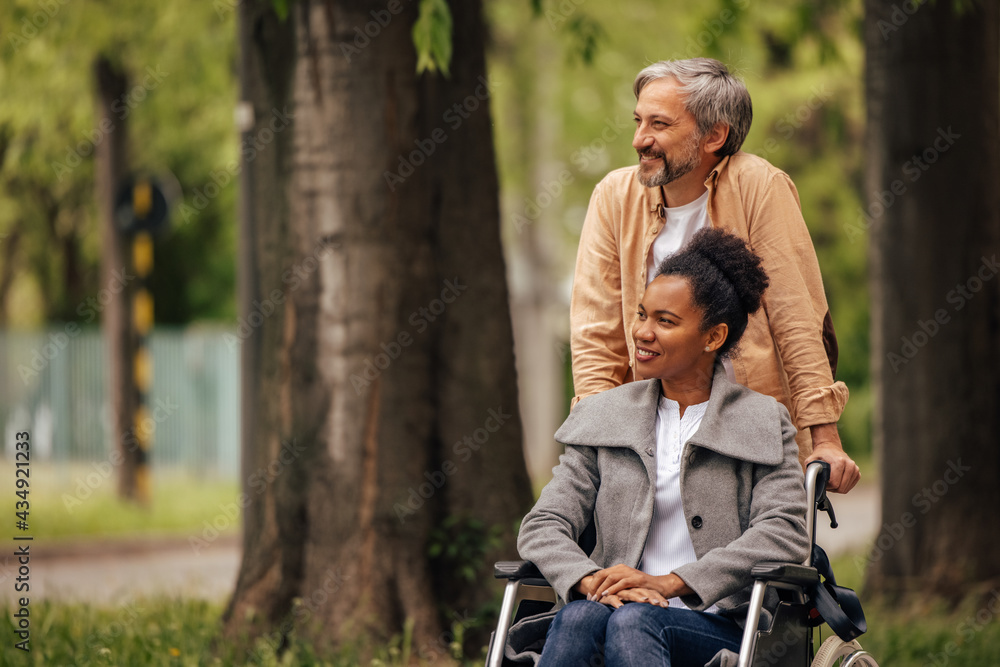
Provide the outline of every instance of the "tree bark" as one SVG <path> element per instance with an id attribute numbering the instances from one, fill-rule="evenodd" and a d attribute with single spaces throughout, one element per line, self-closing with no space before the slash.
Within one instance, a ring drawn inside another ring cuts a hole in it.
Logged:
<path id="1" fill-rule="evenodd" d="M 868 555 L 868 583 L 873 591 L 893 595 L 915 592 L 957 598 L 1000 579 L 1000 541 L 992 502 L 1000 469 L 1000 282 L 996 257 L 1000 244 L 1000 101 L 1000 9 L 995 2 L 976 2 L 963 11 L 952 2 L 916 3 L 866 0 L 868 128 L 867 210 L 864 224 L 870 228 L 873 374 L 876 388 L 876 446 L 881 455 L 883 530 Z"/>
<path id="2" fill-rule="evenodd" d="M 243 306 L 244 385 L 257 401 L 244 403 L 244 557 L 237 585 L 226 616 L 228 635 L 269 633 L 279 642 L 291 627 L 316 640 L 339 642 L 367 632 L 383 638 L 413 624 L 414 650 L 432 659 L 445 653 L 452 614 L 472 626 L 495 591 L 488 582 L 492 557 L 513 554 L 513 529 L 532 500 L 521 449 L 511 328 L 499 231 L 498 202 L 480 2 L 454 3 L 452 76 L 416 75 L 412 30 L 418 3 L 402 3 L 396 15 L 364 3 L 298 1 L 282 23 L 265 1 L 240 3 L 244 91 L 254 108 L 255 125 L 243 145 L 243 170 L 254 185 L 246 203 L 254 218 L 244 228 L 253 267 Z"/>
<path id="3" fill-rule="evenodd" d="M 122 70 L 102 55 L 95 62 L 94 69 L 97 91 L 97 126 L 106 129 L 104 140 L 96 143 L 95 166 L 97 200 L 100 211 L 102 241 L 101 284 L 107 288 L 111 299 L 102 312 L 102 325 L 108 357 L 108 393 L 111 404 L 113 448 L 119 451 L 122 461 L 118 469 L 118 493 L 122 499 L 137 500 L 136 471 L 143 453 L 136 440 L 134 424 L 138 400 L 133 374 L 133 360 L 136 348 L 136 340 L 132 325 L 131 291 L 127 276 L 131 276 L 128 241 L 115 220 L 115 199 L 119 187 L 128 174 L 127 121 L 112 110 L 112 105 L 122 100 L 128 89 L 128 77 Z M 72 262 L 71 257 L 67 253 L 66 262 Z M 121 285 L 121 289 L 110 288 Z"/>

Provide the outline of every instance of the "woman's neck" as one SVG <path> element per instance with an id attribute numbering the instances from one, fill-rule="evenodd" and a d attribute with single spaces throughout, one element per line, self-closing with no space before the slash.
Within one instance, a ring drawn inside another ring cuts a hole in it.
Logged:
<path id="1" fill-rule="evenodd" d="M 686 408 L 709 400 L 713 380 L 712 366 L 707 369 L 701 369 L 689 376 L 682 378 L 661 379 L 661 392 L 665 397 L 678 403 L 680 416 L 683 417 Z"/>

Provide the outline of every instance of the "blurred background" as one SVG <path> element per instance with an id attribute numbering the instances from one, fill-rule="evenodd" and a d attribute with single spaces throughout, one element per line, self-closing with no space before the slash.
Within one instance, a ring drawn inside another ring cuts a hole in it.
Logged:
<path id="1" fill-rule="evenodd" d="M 63 468 L 107 460 L 111 441 L 105 353 L 99 328 L 104 307 L 123 287 L 118 279 L 101 284 L 101 236 L 95 201 L 95 151 L 111 137 L 97 125 L 93 53 L 113 52 L 135 75 L 126 97 L 115 110 L 128 120 L 132 168 L 177 186 L 171 219 L 155 240 L 155 265 L 147 281 L 155 306 L 155 323 L 148 340 L 154 368 L 150 397 L 183 405 L 183 411 L 156 424 L 152 470 L 236 483 L 238 468 L 238 326 L 235 301 L 237 180 L 231 166 L 238 156 L 234 6 L 219 0 L 213 3 L 176 2 L 159 7 L 134 2 L 54 3 L 14 2 L 5 6 L 0 114 L 0 340 L 3 384 L 0 405 L 2 424 L 31 422 L 37 461 Z M 639 68 L 658 59 L 701 56 L 723 59 L 746 81 L 754 101 L 755 120 L 744 149 L 767 158 L 793 176 L 818 253 L 841 346 L 839 376 L 851 388 L 851 399 L 840 425 L 846 449 L 865 460 L 871 448 L 865 234 L 846 235 L 842 225 L 860 212 L 863 127 L 861 13 L 860 2 L 803 3 L 775 1 L 764 11 L 748 12 L 746 2 L 719 2 L 693 6 L 661 2 L 631 2 L 628 7 L 553 5 L 537 18 L 528 2 L 491 2 L 486 5 L 492 40 L 487 49 L 493 92 L 494 133 L 501 177 L 503 237 L 515 330 L 526 457 L 536 486 L 544 483 L 557 455 L 551 436 L 567 412 L 572 391 L 568 350 L 568 299 L 579 232 L 592 188 L 608 170 L 635 162 L 631 143 L 632 80 Z M 659 43 L 634 39 L 635 25 L 659 25 Z"/>
<path id="2" fill-rule="evenodd" d="M 238 0 L 143 2 L 136 0 L 6 0 L 0 8 L 0 419 L 4 440 L 2 489 L 14 478 L 16 431 L 31 432 L 31 531 L 37 541 L 35 592 L 52 603 L 41 614 L 64 631 L 67 646 L 82 634 L 115 664 L 197 663 L 237 577 L 242 489 L 281 473 L 241 465 L 240 345 L 249 326 L 237 307 L 239 174 L 248 111 L 239 104 Z M 632 164 L 632 81 L 639 69 L 656 60 L 704 56 L 720 59 L 744 79 L 754 101 L 754 123 L 743 149 L 762 156 L 792 176 L 819 259 L 840 346 L 838 376 L 852 393 L 839 425 L 845 449 L 861 464 L 864 482 L 843 504 L 852 526 L 837 548 L 848 584 L 860 586 L 867 565 L 882 554 L 867 550 L 879 529 L 878 457 L 873 450 L 873 393 L 870 366 L 869 238 L 871 198 L 866 192 L 865 25 L 863 0 L 705 0 L 639 0 L 617 3 L 485 0 L 487 72 L 500 186 L 501 228 L 513 325 L 525 460 L 535 493 L 547 482 L 561 449 L 551 436 L 565 417 L 573 394 L 568 343 L 569 297 L 578 239 L 591 191 L 608 170 Z M 135 419 L 143 434 L 144 459 L 123 465 L 118 449 L 106 317 L 133 281 L 140 281 L 153 306 L 124 324 L 140 329 L 143 350 L 133 371 L 142 378 L 146 410 Z M 117 249 L 124 263 L 110 269 L 99 204 L 107 199 L 96 155 L 123 150 L 133 182 L 117 181 L 115 194 L 134 207 L 143 184 L 154 184 L 171 208 L 144 246 Z M 977 608 L 944 609 L 925 634 L 931 642 L 907 653 L 913 665 L 937 658 L 956 633 L 956 614 Z M 102 61 L 129 75 L 122 93 L 102 103 L 118 120 L 109 126 L 101 121 Z M 149 603 L 152 615 L 129 606 L 138 594 L 208 601 L 202 606 Z M 96 626 L 75 627 L 76 608 L 59 604 L 97 603 Z M 3 599 L 11 601 L 16 564 L 9 555 L 0 565 Z M 398 638 L 380 653 L 386 665 L 410 660 Z M 156 638 L 152 648 L 119 643 L 119 635 Z M 991 614 L 974 636 L 1000 639 Z M 989 654 L 995 640 L 963 653 L 966 660 Z M 884 635 L 880 647 L 895 646 L 896 635 Z M 127 123 L 127 143 L 115 131 Z M 900 613 L 900 628 L 914 619 Z"/>

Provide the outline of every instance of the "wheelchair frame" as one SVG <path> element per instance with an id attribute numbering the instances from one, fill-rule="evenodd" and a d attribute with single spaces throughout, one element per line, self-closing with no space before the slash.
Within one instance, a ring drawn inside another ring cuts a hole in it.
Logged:
<path id="1" fill-rule="evenodd" d="M 767 562 L 755 565 L 750 572 L 754 582 L 739 653 L 738 667 L 852 667 L 879 667 L 874 658 L 855 641 L 845 642 L 835 635 L 828 638 L 813 656 L 813 626 L 805 622 L 808 599 L 805 589 L 819 581 L 820 574 L 812 565 L 812 550 L 803 564 Z M 557 603 L 555 592 L 532 562 L 520 560 L 496 562 L 494 573 L 495 578 L 507 580 L 497 626 L 491 637 L 485 667 L 504 667 L 506 638 L 513 622 L 526 614 L 518 614 L 522 602 Z M 806 527 L 811 544 L 815 544 L 816 516 L 820 510 L 830 513 L 832 528 L 838 525 L 825 489 L 829 465 L 822 462 L 813 462 L 806 469 L 805 480 L 806 496 L 812 499 L 812 510 L 806 514 Z M 784 598 L 779 604 L 768 628 L 758 629 L 766 593 L 770 587 L 786 592 Z"/>

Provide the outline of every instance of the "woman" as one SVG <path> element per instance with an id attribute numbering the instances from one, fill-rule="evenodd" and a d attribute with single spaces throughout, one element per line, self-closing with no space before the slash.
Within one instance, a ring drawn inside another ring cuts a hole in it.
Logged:
<path id="1" fill-rule="evenodd" d="M 738 238 L 718 229 L 701 230 L 683 250 L 665 260 L 644 294 L 632 333 L 636 343 L 636 371 L 643 379 L 582 399 L 555 435 L 567 448 L 534 508 L 524 519 L 517 544 L 522 557 L 534 562 L 566 603 L 550 624 L 539 665 L 598 665 L 602 654 L 607 665 L 705 665 L 720 649 L 738 651 L 751 584 L 749 573 L 754 564 L 765 561 L 803 562 L 810 545 L 805 530 L 806 501 L 792 423 L 786 409 L 773 399 L 729 381 L 720 359 L 732 353 L 747 325 L 747 315 L 759 309 L 768 280 L 757 257 Z M 589 523 L 596 527 L 596 546 L 588 556 L 577 543 Z"/>

